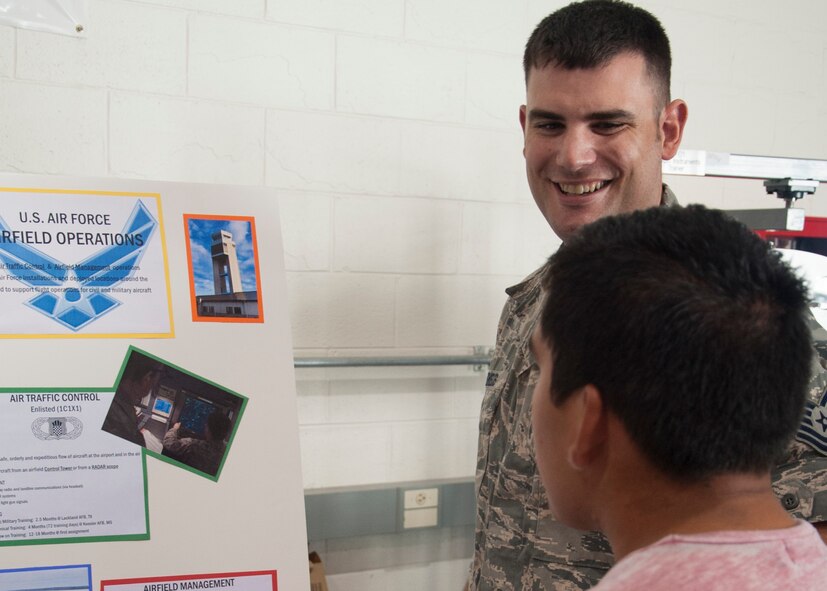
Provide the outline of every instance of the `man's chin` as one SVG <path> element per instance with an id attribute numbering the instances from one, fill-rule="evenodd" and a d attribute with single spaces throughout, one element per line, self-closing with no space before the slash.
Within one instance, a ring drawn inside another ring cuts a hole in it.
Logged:
<path id="1" fill-rule="evenodd" d="M 560 223 L 552 223 L 551 226 L 556 235 L 563 241 L 567 240 L 583 227 L 601 218 L 612 214 L 600 212 L 581 212 L 577 215 L 562 216 Z"/>

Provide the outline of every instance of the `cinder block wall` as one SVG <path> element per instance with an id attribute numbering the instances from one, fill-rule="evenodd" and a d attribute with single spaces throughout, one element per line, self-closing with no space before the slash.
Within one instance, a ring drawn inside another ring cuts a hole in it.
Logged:
<path id="1" fill-rule="evenodd" d="M 504 290 L 541 263 L 559 245 L 534 207 L 524 177 L 517 109 L 524 97 L 521 50 L 535 23 L 564 2 L 524 0 L 89 0 L 87 36 L 79 39 L 0 26 L 0 168 L 4 171 L 272 186 L 282 212 L 294 344 L 298 355 L 456 354 L 492 344 Z M 640 2 L 661 18 L 674 44 L 673 94 L 689 101 L 690 119 L 683 147 L 735 153 L 827 159 L 827 4 L 819 0 L 648 1 Z M 484 377 L 470 368 L 297 370 L 305 488 L 316 488 L 473 475 L 477 415 Z M 325 546 L 335 573 L 331 590 L 458 588 L 466 562 L 454 533 L 435 540 L 418 536 Z M 778 206 L 757 181 L 670 177 L 681 201 L 728 208 Z M 802 203 L 811 215 L 827 215 L 827 189 Z"/>

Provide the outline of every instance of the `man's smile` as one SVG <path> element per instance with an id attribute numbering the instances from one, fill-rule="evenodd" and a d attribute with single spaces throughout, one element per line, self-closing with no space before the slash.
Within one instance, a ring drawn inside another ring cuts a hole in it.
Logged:
<path id="1" fill-rule="evenodd" d="M 554 183 L 561 192 L 567 195 L 582 195 L 592 193 L 599 190 L 610 183 L 612 180 L 604 180 L 585 183 Z"/>

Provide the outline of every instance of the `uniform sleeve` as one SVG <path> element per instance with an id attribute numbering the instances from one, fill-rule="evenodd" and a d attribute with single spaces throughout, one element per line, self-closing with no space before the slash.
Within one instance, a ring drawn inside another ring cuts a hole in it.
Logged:
<path id="1" fill-rule="evenodd" d="M 815 523 L 827 521 L 827 458 L 801 442 L 795 441 L 790 447 L 786 462 L 778 466 L 773 473 L 773 489 L 786 510 L 797 517 Z"/>
<path id="2" fill-rule="evenodd" d="M 814 344 L 808 393 L 802 420 L 795 439 L 788 449 L 786 457 L 773 472 L 773 488 L 786 509 L 795 516 L 814 523 L 827 521 L 827 374 L 825 367 L 827 356 L 827 331 L 811 316 L 810 321 Z"/>
<path id="3" fill-rule="evenodd" d="M 187 438 L 179 438 L 179 428 L 174 427 L 169 429 L 164 436 L 163 443 L 164 448 L 174 453 L 179 454 L 186 450 L 188 446 Z"/>

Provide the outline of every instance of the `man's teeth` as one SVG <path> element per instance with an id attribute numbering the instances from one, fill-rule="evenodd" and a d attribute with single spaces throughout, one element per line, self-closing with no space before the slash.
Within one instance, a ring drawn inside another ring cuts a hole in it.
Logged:
<path id="1" fill-rule="evenodd" d="M 606 183 L 606 181 L 600 181 L 586 184 L 559 184 L 560 189 L 565 193 L 570 194 L 580 195 L 596 191 L 603 187 Z"/>

